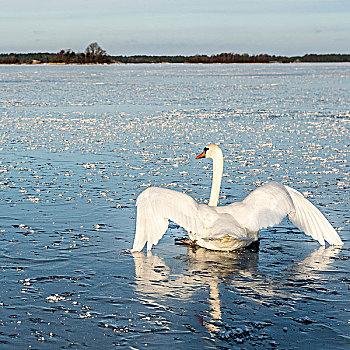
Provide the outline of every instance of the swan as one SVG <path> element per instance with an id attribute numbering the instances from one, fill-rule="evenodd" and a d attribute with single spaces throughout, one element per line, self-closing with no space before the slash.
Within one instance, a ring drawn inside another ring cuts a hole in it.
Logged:
<path id="1" fill-rule="evenodd" d="M 343 245 L 340 237 L 328 221 L 318 209 L 299 192 L 292 188 L 273 181 L 254 189 L 243 201 L 217 207 L 223 171 L 223 157 L 222 150 L 216 144 L 209 144 L 195 159 L 206 158 L 213 159 L 213 173 L 212 186 L 208 205 L 204 204 L 199 204 L 187 194 L 165 188 L 149 187 L 138 196 L 136 203 L 137 208 L 136 229 L 132 251 L 141 251 L 147 242 L 147 250 L 151 250 L 152 246 L 157 244 L 167 230 L 169 220 L 175 222 L 186 230 L 191 241 L 201 247 L 212 250 L 231 251 L 245 247 L 258 240 L 259 230 L 278 224 L 288 215 L 289 220 L 299 229 L 316 240 L 323 246 L 326 240 L 330 245 Z"/>

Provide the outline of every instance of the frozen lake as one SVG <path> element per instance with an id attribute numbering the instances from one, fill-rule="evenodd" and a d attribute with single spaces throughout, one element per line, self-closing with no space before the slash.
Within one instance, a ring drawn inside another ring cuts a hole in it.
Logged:
<path id="1" fill-rule="evenodd" d="M 0 348 L 113 348 L 119 345 L 128 348 L 268 349 L 350 349 L 350 249 L 349 178 L 350 64 L 226 65 L 164 65 L 65 66 L 0 66 Z M 267 181 L 276 180 L 302 191 L 326 216 L 337 230 L 344 243 L 344 247 L 322 247 L 315 241 L 301 233 L 286 220 L 276 227 L 262 231 L 259 250 L 227 253 L 193 249 L 173 244 L 175 239 L 185 234 L 174 224 L 150 254 L 127 254 L 122 251 L 132 246 L 135 224 L 135 201 L 139 193 L 152 184 L 188 193 L 202 203 L 208 201 L 211 181 L 211 163 L 207 160 L 199 161 L 194 158 L 210 142 L 220 144 L 226 157 L 220 205 L 243 199 L 252 189 Z"/>

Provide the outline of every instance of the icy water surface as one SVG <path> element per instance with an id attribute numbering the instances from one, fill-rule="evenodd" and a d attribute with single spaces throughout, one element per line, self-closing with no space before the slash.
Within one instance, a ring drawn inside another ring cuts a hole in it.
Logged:
<path id="1" fill-rule="evenodd" d="M 350 349 L 349 119 L 350 93 L 350 64 L 212 65 L 0 66 L 0 245 L 0 348 L 111 348 L 119 346 L 130 348 L 269 349 Z M 343 248 L 324 247 L 298 231 L 286 220 L 277 227 L 261 231 L 260 249 L 228 253 L 195 250 L 174 244 L 174 239 L 185 234 L 174 223 L 152 253 L 127 254 L 122 251 L 132 246 L 135 223 L 135 200 L 139 193 L 150 185 L 162 186 L 188 193 L 202 203 L 208 200 L 211 180 L 211 165 L 208 160 L 198 161 L 193 158 L 210 142 L 220 143 L 226 157 L 220 204 L 227 204 L 243 198 L 258 185 L 273 179 L 298 189 L 320 208 L 338 230 L 344 244 Z"/>

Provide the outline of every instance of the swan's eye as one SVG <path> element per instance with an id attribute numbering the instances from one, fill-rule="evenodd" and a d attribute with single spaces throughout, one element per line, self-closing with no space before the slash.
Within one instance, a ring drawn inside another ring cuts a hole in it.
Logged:
<path id="1" fill-rule="evenodd" d="M 204 149 L 204 153 L 206 153 L 209 149 L 210 148 L 206 147 Z"/>

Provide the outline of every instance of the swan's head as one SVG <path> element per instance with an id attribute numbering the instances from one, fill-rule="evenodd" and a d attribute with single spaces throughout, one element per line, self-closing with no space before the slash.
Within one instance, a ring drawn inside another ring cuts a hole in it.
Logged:
<path id="1" fill-rule="evenodd" d="M 196 159 L 205 158 L 209 158 L 214 159 L 218 157 L 218 156 L 221 157 L 223 156 L 220 147 L 214 144 L 209 144 L 204 148 L 203 152 L 196 157 Z"/>

